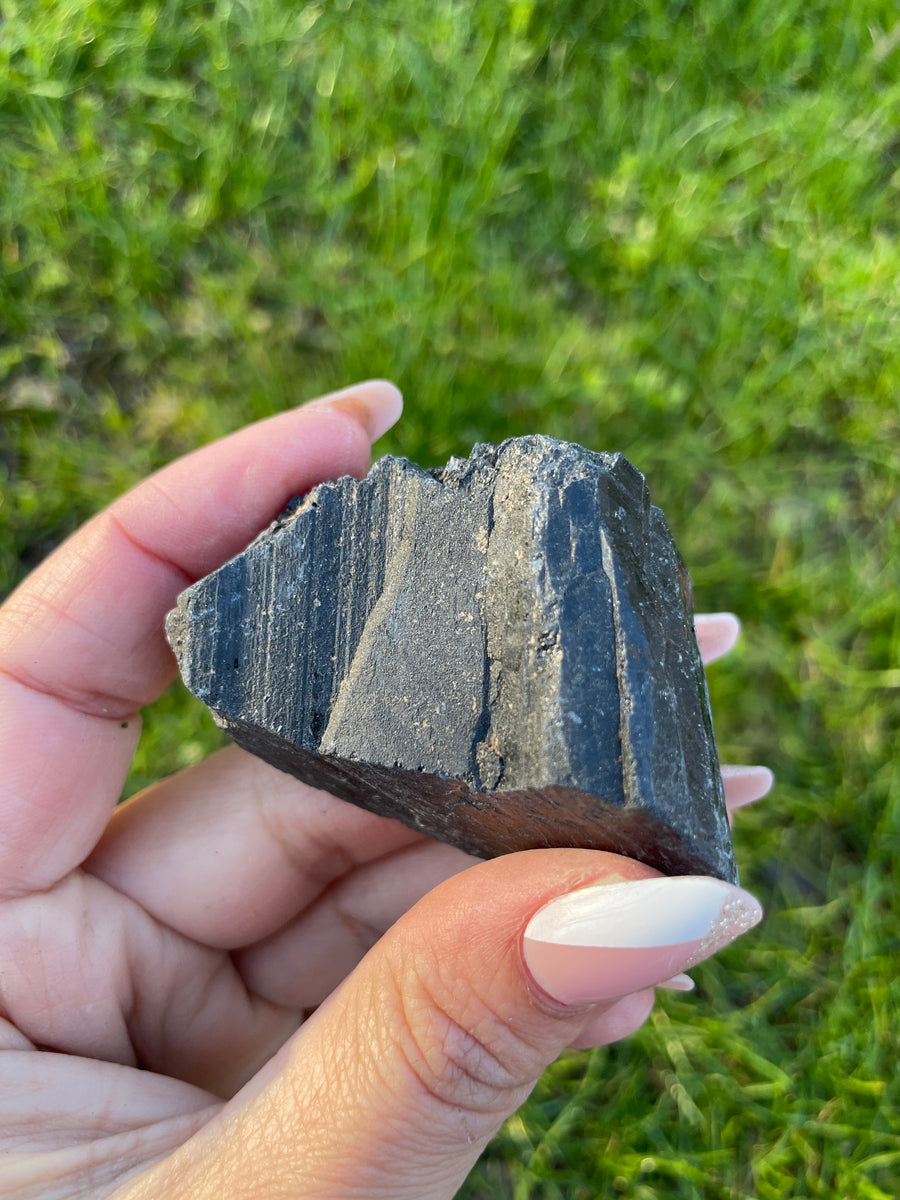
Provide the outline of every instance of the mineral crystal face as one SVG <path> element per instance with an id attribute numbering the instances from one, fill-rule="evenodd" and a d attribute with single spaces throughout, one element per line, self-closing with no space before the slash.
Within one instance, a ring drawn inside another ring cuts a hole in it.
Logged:
<path id="1" fill-rule="evenodd" d="M 248 550 L 184 592 L 166 624 L 185 682 L 237 743 L 301 780 L 483 857 L 550 845 L 592 847 L 636 857 L 666 873 L 702 873 L 737 880 L 705 680 L 694 631 L 690 582 L 662 513 L 650 503 L 644 478 L 625 458 L 534 435 L 475 447 L 471 456 L 428 471 L 404 459 L 382 457 L 362 482 L 348 477 L 321 485 L 290 507 Z"/>

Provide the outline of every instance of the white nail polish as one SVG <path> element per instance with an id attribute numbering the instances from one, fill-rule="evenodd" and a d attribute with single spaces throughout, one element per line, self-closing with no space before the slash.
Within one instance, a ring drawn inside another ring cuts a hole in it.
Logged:
<path id="1" fill-rule="evenodd" d="M 555 899 L 534 915 L 526 929 L 522 946 L 526 965 L 539 986 L 562 1003 L 579 1004 L 606 1000 L 662 983 L 701 961 L 761 920 L 762 910 L 756 899 L 739 888 L 708 876 L 685 876 L 656 878 L 585 888 Z"/>

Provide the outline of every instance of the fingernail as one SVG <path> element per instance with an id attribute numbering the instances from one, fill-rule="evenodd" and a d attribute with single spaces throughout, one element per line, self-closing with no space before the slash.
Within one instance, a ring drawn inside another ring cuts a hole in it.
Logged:
<path id="1" fill-rule="evenodd" d="M 702 648 L 704 661 L 708 663 L 721 657 L 732 649 L 740 636 L 741 624 L 737 616 L 729 612 L 714 613 L 698 615 L 695 621 L 698 638 Z"/>
<path id="2" fill-rule="evenodd" d="M 769 792 L 774 782 L 773 772 L 764 766 L 722 765 L 721 771 L 725 792 L 726 805 L 729 812 L 760 799 Z"/>
<path id="3" fill-rule="evenodd" d="M 309 403 L 306 407 L 332 409 L 345 412 L 364 426 L 371 442 L 375 442 L 394 425 L 401 415 L 403 407 L 402 393 L 391 382 L 383 380 L 369 380 L 329 394 Z"/>
<path id="4" fill-rule="evenodd" d="M 656 985 L 660 989 L 684 991 L 690 991 L 694 990 L 695 985 L 693 980 L 688 974 L 680 973 L 670 979 Z"/>
<path id="5" fill-rule="evenodd" d="M 654 878 L 586 888 L 559 897 L 537 912 L 528 924 L 523 941 L 523 958 L 535 982 L 548 994 L 563 1004 L 589 1004 L 620 997 L 668 980 L 706 958 L 760 921 L 763 909 L 749 892 L 704 875 Z"/>

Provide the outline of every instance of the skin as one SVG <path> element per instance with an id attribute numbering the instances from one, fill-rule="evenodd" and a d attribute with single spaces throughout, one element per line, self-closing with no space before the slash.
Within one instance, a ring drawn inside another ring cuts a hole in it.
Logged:
<path id="1" fill-rule="evenodd" d="M 484 863 L 310 788 L 232 747 L 115 807 L 140 732 L 140 709 L 160 694 L 176 671 L 161 630 L 180 589 L 241 550 L 287 501 L 324 479 L 367 470 L 371 443 L 399 414 L 399 397 L 390 385 L 370 382 L 262 422 L 170 465 L 100 514 L 56 551 L 0 608 L 0 1052 L 0 1197 L 219 1197 L 440 1198 L 453 1196 L 485 1144 L 565 1046 L 603 1043 L 629 1034 L 651 1011 L 653 989 L 601 1006 L 567 1010 L 535 990 L 520 959 L 521 932 L 538 907 L 576 886 L 646 877 L 651 869 L 615 855 L 575 850 L 534 851 Z M 698 636 L 707 661 L 727 649 L 738 631 L 733 617 L 698 618 Z M 766 776 L 737 767 L 728 790 L 736 805 L 766 791 Z"/>

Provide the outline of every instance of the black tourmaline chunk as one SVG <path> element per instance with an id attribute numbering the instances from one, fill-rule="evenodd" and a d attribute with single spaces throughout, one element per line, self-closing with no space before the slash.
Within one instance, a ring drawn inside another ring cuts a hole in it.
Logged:
<path id="1" fill-rule="evenodd" d="M 237 557 L 184 592 L 166 624 L 185 682 L 238 744 L 308 783 L 485 857 L 534 847 L 573 846 L 607 849 L 642 860 L 667 873 L 708 873 L 734 882 L 736 875 L 706 686 L 693 627 L 690 581 L 661 511 L 650 505 L 644 478 L 625 458 L 533 435 L 475 448 L 471 456 L 428 471 L 404 459 L 381 458 L 362 482 L 348 477 L 318 486 Z"/>

